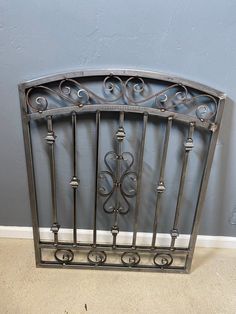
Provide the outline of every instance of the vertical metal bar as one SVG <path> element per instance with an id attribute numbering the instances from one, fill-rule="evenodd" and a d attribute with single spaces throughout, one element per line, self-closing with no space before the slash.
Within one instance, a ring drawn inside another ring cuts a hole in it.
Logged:
<path id="1" fill-rule="evenodd" d="M 198 198 L 195 211 L 191 233 L 189 245 L 189 253 L 187 257 L 186 267 L 186 271 L 189 272 L 191 268 L 192 260 L 198 232 L 199 228 L 200 217 L 202 212 L 202 209 L 206 194 L 210 173 L 211 166 L 213 161 L 214 153 L 216 147 L 218 135 L 220 128 L 221 119 L 222 119 L 223 110 L 226 100 L 224 94 L 220 99 L 218 103 L 217 113 L 216 118 L 214 125 L 215 127 L 212 131 L 206 160 L 202 177 L 199 191 Z"/>
<path id="2" fill-rule="evenodd" d="M 57 210 L 57 206 L 56 185 L 56 178 L 55 159 L 55 155 L 54 146 L 56 137 L 53 130 L 52 117 L 48 115 L 47 120 L 47 125 L 48 133 L 45 139 L 49 145 L 49 152 L 50 170 L 51 184 L 52 204 L 52 225 L 51 230 L 54 234 L 54 244 L 58 244 L 58 232 L 60 227 L 58 223 Z"/>
<path id="3" fill-rule="evenodd" d="M 113 237 L 113 248 L 117 247 L 116 246 L 116 242 L 119 228 L 118 227 L 118 222 L 119 206 L 120 206 L 119 202 L 118 191 L 120 188 L 119 183 L 120 185 L 121 167 L 122 155 L 121 157 L 122 151 L 123 137 L 119 137 L 119 133 L 124 131 L 123 127 L 124 123 L 124 112 L 120 112 L 119 119 L 119 126 L 117 134 L 116 132 L 117 147 L 116 152 L 117 156 L 116 163 L 116 177 L 117 183 L 116 181 L 115 202 L 114 222 L 112 229 L 112 230 L 116 231 L 112 233 Z"/>
<path id="4" fill-rule="evenodd" d="M 141 185 L 142 177 L 143 163 L 144 149 L 146 133 L 146 129 L 148 118 L 148 113 L 145 112 L 143 116 L 143 126 L 141 143 L 139 159 L 138 166 L 137 188 L 137 193 L 135 209 L 134 214 L 133 236 L 132 243 L 132 247 L 135 248 L 136 244 L 137 237 L 138 221 L 139 210 L 141 201 Z"/>
<path id="5" fill-rule="evenodd" d="M 173 249 L 175 244 L 176 238 L 177 238 L 179 234 L 178 229 L 179 218 L 180 212 L 180 208 L 182 203 L 183 193 L 185 182 L 186 173 L 188 162 L 189 157 L 189 153 L 192 149 L 194 147 L 193 142 L 193 136 L 195 124 L 192 122 L 190 122 L 187 140 L 184 145 L 185 147 L 185 151 L 184 155 L 182 168 L 180 180 L 179 189 L 177 200 L 177 204 L 176 207 L 174 220 L 173 227 L 171 231 L 171 246 L 170 244 L 171 249 Z"/>
<path id="6" fill-rule="evenodd" d="M 79 185 L 79 181 L 77 177 L 77 158 L 76 154 L 77 146 L 76 127 L 77 119 L 76 114 L 74 111 L 72 114 L 72 131 L 73 145 L 72 143 L 73 151 L 73 176 L 71 181 L 70 184 L 72 186 L 73 190 L 73 241 L 75 247 L 77 244 L 77 189 Z"/>
<path id="7" fill-rule="evenodd" d="M 153 231 L 152 242 L 151 247 L 154 248 L 155 247 L 157 230 L 158 219 L 160 212 L 160 203 L 161 197 L 163 193 L 165 190 L 164 177 L 166 162 L 168 148 L 170 133 L 172 125 L 173 118 L 174 117 L 170 116 L 167 123 L 165 134 L 164 144 L 161 162 L 159 180 L 157 188 L 157 196 L 156 203 L 154 220 L 153 227 Z"/>
<path id="8" fill-rule="evenodd" d="M 30 133 L 30 122 L 27 118 L 27 109 L 25 104 L 24 91 L 20 86 L 19 89 L 21 104 L 21 112 L 23 131 L 24 140 L 25 154 L 27 170 L 29 195 L 31 211 L 32 219 L 32 223 L 34 239 L 35 257 L 37 267 L 41 261 L 41 251 L 39 247 L 40 238 L 39 229 L 38 210 L 36 190 L 33 157 L 32 145 Z"/>
<path id="9" fill-rule="evenodd" d="M 97 216 L 98 198 L 98 185 L 99 167 L 99 147 L 100 129 L 100 111 L 97 111 L 96 114 L 96 169 L 95 188 L 95 198 L 94 215 L 93 234 L 93 246 L 96 247 L 97 235 Z"/>

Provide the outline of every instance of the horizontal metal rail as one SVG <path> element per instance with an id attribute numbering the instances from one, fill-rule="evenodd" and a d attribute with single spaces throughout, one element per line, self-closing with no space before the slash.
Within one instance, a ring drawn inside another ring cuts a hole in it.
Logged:
<path id="1" fill-rule="evenodd" d="M 215 131 L 215 124 L 210 122 L 204 121 L 200 121 L 196 118 L 188 116 L 178 113 L 171 113 L 168 111 L 161 111 L 160 109 L 156 109 L 138 106 L 131 106 L 123 105 L 115 104 L 117 105 L 104 104 L 99 105 L 86 105 L 82 107 L 75 106 L 59 108 L 55 109 L 50 109 L 44 112 L 40 113 L 32 113 L 27 116 L 29 120 L 34 120 L 45 119 L 48 115 L 52 116 L 71 115 L 72 112 L 75 112 L 79 114 L 94 113 L 98 111 L 103 112 L 118 112 L 122 111 L 126 113 L 134 113 L 143 114 L 145 111 L 148 115 L 153 116 L 167 118 L 170 116 L 172 116 L 174 120 L 187 124 L 191 122 L 195 123 L 197 127 L 202 128 L 207 130 L 213 128 Z"/>

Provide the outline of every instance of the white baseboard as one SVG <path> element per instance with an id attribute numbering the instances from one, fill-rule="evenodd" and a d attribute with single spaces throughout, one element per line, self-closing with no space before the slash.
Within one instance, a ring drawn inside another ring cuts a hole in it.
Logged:
<path id="1" fill-rule="evenodd" d="M 221 248 L 236 248 L 236 237 L 218 236 L 211 236 L 199 235 L 197 239 L 196 247 Z M 32 227 L 7 226 L 0 226 L 0 238 L 9 238 L 32 239 L 33 237 Z M 79 242 L 88 242 L 92 241 L 92 230 L 80 229 L 77 231 Z M 151 233 L 138 233 L 137 238 L 137 245 L 150 245 L 151 241 L 152 235 Z M 132 232 L 120 232 L 117 238 L 117 244 L 131 244 L 132 236 Z M 111 233 L 108 231 L 100 231 L 100 229 L 97 233 L 97 240 L 101 243 L 111 243 Z M 61 228 L 59 234 L 59 241 L 72 241 L 72 229 L 65 229 Z M 157 245 L 166 246 L 170 245 L 170 235 L 161 233 L 157 235 Z M 40 228 L 40 234 L 42 240 L 52 240 L 53 236 L 49 228 Z M 189 239 L 189 235 L 180 235 L 176 241 L 176 245 L 180 247 L 187 245 Z"/>

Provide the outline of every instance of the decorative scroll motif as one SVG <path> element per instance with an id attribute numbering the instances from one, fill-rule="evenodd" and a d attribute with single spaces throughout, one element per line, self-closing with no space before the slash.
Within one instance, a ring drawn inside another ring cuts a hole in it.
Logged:
<path id="1" fill-rule="evenodd" d="M 127 214 L 130 209 L 130 204 L 127 198 L 133 198 L 136 194 L 136 188 L 137 174 L 133 171 L 130 170 L 134 162 L 134 156 L 129 152 L 124 152 L 120 155 L 116 154 L 116 153 L 111 151 L 106 154 L 104 158 L 104 162 L 108 169 L 108 171 L 101 171 L 99 175 L 100 182 L 107 182 L 111 181 L 111 186 L 109 189 L 104 185 L 99 186 L 99 194 L 104 197 L 107 197 L 103 205 L 103 208 L 106 213 L 111 214 L 116 211 L 121 215 Z M 111 162 L 113 161 L 126 163 L 126 168 L 123 172 L 119 177 L 116 176 L 115 172 L 111 167 Z M 119 201 L 118 204 L 109 203 L 109 201 L 114 199 L 112 197 L 115 193 L 119 193 L 121 197 L 124 201 L 124 207 Z M 132 183 L 133 187 L 127 190 L 125 186 L 127 182 L 128 183 Z"/>
<path id="2" fill-rule="evenodd" d="M 128 252 L 124 252 L 121 257 L 121 260 L 124 265 L 127 266 L 131 267 L 139 264 L 140 260 L 140 256 L 137 252 L 129 251 Z"/>
<path id="3" fill-rule="evenodd" d="M 163 253 L 157 253 L 154 257 L 153 261 L 156 266 L 163 268 L 167 267 L 171 265 L 173 261 L 173 257 L 169 254 Z"/>
<path id="4" fill-rule="evenodd" d="M 63 264 L 67 264 L 71 262 L 74 258 L 74 254 L 71 250 L 67 249 L 60 249 L 56 250 L 54 255 L 56 260 L 61 263 Z"/>
<path id="5" fill-rule="evenodd" d="M 94 265 L 101 265 L 105 263 L 107 256 L 106 258 L 106 253 L 104 251 L 92 250 L 88 253 L 87 257 L 89 262 Z"/>
<path id="6" fill-rule="evenodd" d="M 135 197 L 136 193 L 137 185 L 137 173 L 131 170 L 134 163 L 134 159 L 133 155 L 129 152 L 122 152 L 122 142 L 124 141 L 126 134 L 123 126 L 121 125 L 116 132 L 117 152 L 111 151 L 106 154 L 104 158 L 104 162 L 108 170 L 102 171 L 99 174 L 99 184 L 98 191 L 101 196 L 105 197 L 105 202 L 104 200 L 103 207 L 104 211 L 108 214 L 114 214 L 114 223 L 111 228 L 111 232 L 113 236 L 113 245 L 116 246 L 116 238 L 119 232 L 118 221 L 118 215 L 124 215 L 128 213 L 130 209 L 130 203 L 128 199 Z"/>
<path id="7" fill-rule="evenodd" d="M 102 96 L 84 84 L 80 83 L 77 79 L 64 79 L 58 82 L 56 87 L 50 87 L 43 85 L 38 85 L 27 90 L 26 97 L 26 103 L 31 112 L 37 112 L 41 113 L 54 106 L 49 104 L 52 97 L 65 101 L 67 105 L 80 106 L 107 103 L 117 103 L 125 105 L 148 106 L 163 111 L 178 112 L 195 117 L 201 121 L 213 121 L 217 110 L 217 102 L 216 98 L 210 95 L 198 92 L 187 87 L 181 83 L 177 83 L 163 87 L 158 87 L 158 82 L 145 82 L 143 78 L 139 77 L 131 77 L 125 80 L 115 75 L 111 74 L 103 79 L 101 92 Z"/>

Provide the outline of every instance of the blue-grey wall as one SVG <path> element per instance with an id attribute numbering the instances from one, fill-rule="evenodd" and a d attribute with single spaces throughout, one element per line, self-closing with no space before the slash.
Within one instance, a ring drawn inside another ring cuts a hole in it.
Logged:
<path id="1" fill-rule="evenodd" d="M 162 71 L 198 81 L 226 92 L 231 99 L 236 100 L 236 2 L 232 0 L 220 1 L 187 0 L 177 1 L 123 1 L 47 1 L 43 0 L 11 1 L 0 0 L 0 103 L 1 113 L 0 138 L 0 225 L 18 225 L 25 226 L 31 224 L 23 143 L 17 86 L 19 82 L 41 76 L 83 68 L 132 68 Z M 233 102 L 225 110 L 221 132 L 216 151 L 201 227 L 201 234 L 224 235 L 236 236 L 236 197 L 236 171 L 235 167 L 236 153 L 235 126 L 236 114 L 235 106 Z"/>

